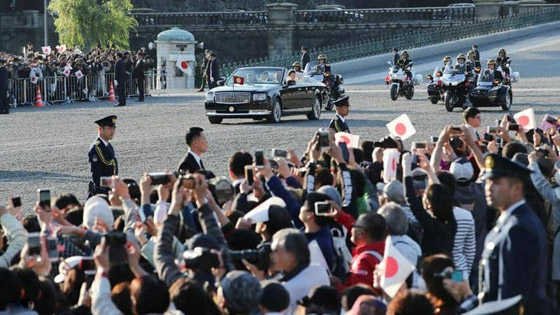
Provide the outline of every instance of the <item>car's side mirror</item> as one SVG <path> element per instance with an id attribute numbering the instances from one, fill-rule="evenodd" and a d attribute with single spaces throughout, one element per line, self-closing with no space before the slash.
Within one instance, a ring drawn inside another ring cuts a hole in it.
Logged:
<path id="1" fill-rule="evenodd" d="M 286 86 L 289 86 L 296 85 L 297 82 L 294 80 L 289 80 L 286 82 Z"/>
<path id="2" fill-rule="evenodd" d="M 225 84 L 225 80 L 218 80 L 217 83 L 218 86 L 224 86 Z"/>

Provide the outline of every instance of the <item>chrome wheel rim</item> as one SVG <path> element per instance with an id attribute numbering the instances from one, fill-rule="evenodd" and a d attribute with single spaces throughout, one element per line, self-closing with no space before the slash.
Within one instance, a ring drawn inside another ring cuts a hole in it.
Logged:
<path id="1" fill-rule="evenodd" d="M 273 112 L 275 120 L 275 121 L 279 121 L 281 117 L 281 111 L 280 106 L 278 102 L 276 102 L 274 108 L 274 114 Z"/>
<path id="2" fill-rule="evenodd" d="M 315 99 L 314 106 L 313 108 L 315 117 L 319 118 L 318 117 L 320 116 L 321 108 L 321 104 L 318 98 L 316 96 Z"/>

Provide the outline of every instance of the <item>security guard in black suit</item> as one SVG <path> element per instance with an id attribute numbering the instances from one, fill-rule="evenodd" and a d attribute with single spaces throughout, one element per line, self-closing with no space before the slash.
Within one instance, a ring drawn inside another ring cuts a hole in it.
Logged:
<path id="1" fill-rule="evenodd" d="M 88 198 L 97 194 L 108 194 L 109 188 L 105 187 L 101 187 L 100 178 L 118 175 L 118 165 L 114 150 L 112 146 L 109 142 L 114 136 L 116 126 L 117 116 L 111 115 L 94 122 L 98 125 L 98 137 L 91 146 L 88 153 L 88 160 L 90 167 L 92 178 L 89 184 L 88 193 Z"/>
<path id="2" fill-rule="evenodd" d="M 329 124 L 329 128 L 334 130 L 335 133 L 340 132 L 344 132 L 351 133 L 345 119 L 349 112 L 349 95 L 336 101 L 334 104 L 336 107 L 336 114 Z"/>

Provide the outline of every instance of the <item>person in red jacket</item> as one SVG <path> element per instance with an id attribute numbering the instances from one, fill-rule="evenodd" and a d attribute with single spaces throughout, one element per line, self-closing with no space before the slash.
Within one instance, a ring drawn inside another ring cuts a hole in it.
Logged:
<path id="1" fill-rule="evenodd" d="M 375 268 L 382 260 L 384 252 L 386 224 L 385 219 L 380 215 L 376 213 L 367 213 L 360 216 L 352 226 L 351 233 L 351 240 L 356 246 L 352 251 L 352 259 L 350 268 L 350 272 L 346 281 L 345 286 L 350 286 L 361 283 L 371 286 L 373 285 L 373 275 Z"/>

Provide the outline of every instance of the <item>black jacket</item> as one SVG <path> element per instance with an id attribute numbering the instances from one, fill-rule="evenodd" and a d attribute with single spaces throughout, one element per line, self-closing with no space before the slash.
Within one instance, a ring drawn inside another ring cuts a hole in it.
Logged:
<path id="1" fill-rule="evenodd" d="M 7 92 L 8 88 L 8 83 L 9 73 L 5 66 L 1 66 L 3 67 L 0 67 L 0 96 L 2 97 L 6 97 Z"/>
<path id="2" fill-rule="evenodd" d="M 121 59 L 116 63 L 115 68 L 115 78 L 119 84 L 124 84 L 127 78 L 126 74 L 125 65 L 124 61 Z"/>
<path id="3" fill-rule="evenodd" d="M 350 133 L 349 127 L 345 121 L 342 121 L 338 115 L 335 115 L 335 116 L 331 121 L 329 125 L 329 128 L 334 130 L 336 132 L 334 133 L 341 132 L 345 132 Z"/>
<path id="4" fill-rule="evenodd" d="M 189 153 L 191 152 L 187 152 L 187 153 L 184 157 L 180 163 L 178 167 L 178 170 L 184 172 L 193 173 L 198 170 L 203 169 L 205 168 L 201 159 L 201 165 L 198 164 L 194 156 Z"/>
<path id="5" fill-rule="evenodd" d="M 302 54 L 301 59 L 301 66 L 304 71 L 306 66 L 310 61 L 310 57 L 308 52 Z"/>
<path id="6" fill-rule="evenodd" d="M 118 175 L 118 162 L 110 142 L 107 147 L 99 137 L 91 146 L 88 153 L 88 161 L 90 165 L 90 170 L 92 178 L 90 185 L 90 192 L 92 192 L 92 187 L 95 192 L 91 195 L 98 193 L 103 192 L 103 189 L 100 189 L 100 177 L 105 177 L 114 175 Z"/>
<path id="7" fill-rule="evenodd" d="M 145 75 L 146 67 L 145 62 L 142 60 L 140 60 L 136 65 L 133 72 L 133 77 L 138 80 L 143 80 L 145 79 Z"/>

